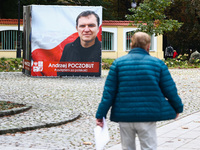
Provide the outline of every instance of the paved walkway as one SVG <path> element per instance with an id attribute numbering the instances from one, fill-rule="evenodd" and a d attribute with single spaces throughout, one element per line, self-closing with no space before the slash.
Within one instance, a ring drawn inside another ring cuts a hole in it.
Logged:
<path id="1" fill-rule="evenodd" d="M 0 135 L 0 149 L 9 150 L 43 150 L 94 150 L 95 148 L 94 134 L 95 122 L 95 116 L 96 110 L 100 101 L 107 73 L 106 71 L 101 78 L 85 77 L 50 78 L 33 78 L 26 76 L 21 73 L 0 73 L 0 100 L 10 101 L 25 104 L 28 106 L 32 106 L 32 108 L 26 112 L 7 117 L 0 118 L 0 131 L 17 129 L 23 129 L 35 127 L 41 127 L 44 125 L 54 125 L 60 122 L 65 124 L 49 128 L 43 128 L 35 130 L 4 134 Z M 199 143 L 190 144 L 193 142 L 200 141 L 200 129 L 194 127 L 200 126 L 199 113 L 193 113 L 200 111 L 200 69 L 172 69 L 170 71 L 177 86 L 178 92 L 184 103 L 184 113 L 180 114 L 180 120 L 174 121 L 170 121 L 158 122 L 158 137 L 159 150 L 176 150 L 176 146 L 178 150 L 180 150 L 196 150 L 200 147 Z M 108 127 L 109 125 L 110 140 L 104 150 L 111 148 L 114 150 L 120 150 L 121 146 L 116 145 L 120 143 L 119 128 L 117 123 L 111 122 L 107 119 Z M 76 112 L 80 112 L 80 117 L 70 123 L 66 123 Z M 180 146 L 185 146 L 185 149 Z"/>
<path id="2" fill-rule="evenodd" d="M 173 122 L 158 128 L 157 130 L 158 140 L 158 150 L 200 150 L 200 112 L 198 112 L 193 114 L 179 120 L 177 120 Z M 17 147 L 1 146 L 0 145 L 0 149 L 9 150 L 47 150 L 45 149 L 41 149 Z M 118 144 L 106 150 L 122 150 L 121 148 L 121 144 Z M 137 141 L 137 149 L 139 150 L 140 148 L 138 138 Z"/>
<path id="3" fill-rule="evenodd" d="M 173 122 L 158 128 L 157 130 L 158 140 L 158 150 L 200 150 L 200 112 L 198 112 L 193 114 L 179 120 L 177 120 Z M 112 147 L 106 150 L 122 150 L 121 148 L 121 144 L 119 144 L 117 145 Z M 139 150 L 139 142 L 137 138 L 137 146 L 138 150 Z"/>

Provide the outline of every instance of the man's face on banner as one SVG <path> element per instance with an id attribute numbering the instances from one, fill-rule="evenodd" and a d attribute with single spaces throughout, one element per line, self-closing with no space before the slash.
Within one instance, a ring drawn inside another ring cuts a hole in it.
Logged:
<path id="1" fill-rule="evenodd" d="M 98 26 L 96 17 L 93 14 L 85 17 L 83 17 L 83 16 L 78 19 L 78 26 L 76 27 L 81 41 L 81 43 L 90 44 L 88 45 L 92 44 L 92 46 L 95 42 L 95 39 L 99 30 L 99 27 Z"/>

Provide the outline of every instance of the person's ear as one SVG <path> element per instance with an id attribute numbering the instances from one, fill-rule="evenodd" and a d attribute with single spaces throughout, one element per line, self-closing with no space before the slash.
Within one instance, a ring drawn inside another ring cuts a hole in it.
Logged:
<path id="1" fill-rule="evenodd" d="M 149 52 L 151 44 L 150 42 L 148 45 L 147 43 L 147 49 L 145 49 Z"/>
<path id="2" fill-rule="evenodd" d="M 133 45 L 131 41 L 130 43 L 130 49 L 131 47 L 131 50 Z"/>

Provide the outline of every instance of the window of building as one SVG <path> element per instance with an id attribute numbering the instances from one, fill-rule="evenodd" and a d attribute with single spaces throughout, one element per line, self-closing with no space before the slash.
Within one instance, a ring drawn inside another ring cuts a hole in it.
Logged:
<path id="1" fill-rule="evenodd" d="M 157 51 L 157 35 L 156 37 L 154 33 L 151 37 L 151 44 L 150 51 Z"/>
<path id="2" fill-rule="evenodd" d="M 126 32 L 126 50 L 130 50 L 132 48 L 130 47 L 131 39 L 132 35 L 136 32 L 133 31 L 128 31 L 130 32 Z"/>
<path id="3" fill-rule="evenodd" d="M 131 38 L 134 33 L 135 33 L 136 29 L 137 28 L 125 28 L 123 34 L 124 38 L 122 39 L 124 39 L 123 43 L 123 47 L 124 51 L 128 51 L 132 48 L 130 48 Z M 151 38 L 151 44 L 150 51 L 157 51 L 157 37 L 154 35 L 152 35 Z"/>
<path id="4" fill-rule="evenodd" d="M 102 34 L 102 38 L 103 36 L 102 41 L 102 49 L 107 50 L 113 50 L 114 48 L 113 49 L 114 45 L 114 38 L 113 40 L 114 33 L 108 32 L 104 32 L 103 30 Z"/>
<path id="5" fill-rule="evenodd" d="M 0 31 L 0 49 L 5 50 L 16 50 L 17 48 L 18 35 L 18 31 L 16 30 L 3 30 L 5 31 Z M 22 36 L 23 34 L 21 30 L 20 33 L 20 44 L 22 49 L 22 42 L 23 38 Z"/>
<path id="6" fill-rule="evenodd" d="M 116 51 L 117 49 L 117 29 L 115 28 L 103 28 L 102 31 L 103 29 L 102 34 L 102 50 L 105 51 Z"/>

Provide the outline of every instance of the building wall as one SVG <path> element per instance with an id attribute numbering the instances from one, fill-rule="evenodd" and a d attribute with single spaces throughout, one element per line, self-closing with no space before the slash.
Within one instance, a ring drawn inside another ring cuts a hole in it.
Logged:
<path id="1" fill-rule="evenodd" d="M 122 56 L 127 54 L 129 52 L 124 50 L 124 44 L 123 39 L 124 35 L 124 29 L 131 29 L 134 27 L 128 26 L 103 26 L 103 30 L 104 32 L 104 28 L 110 29 L 114 28 L 117 29 L 116 34 L 117 34 L 117 38 L 116 49 L 112 51 L 102 51 L 102 58 L 108 58 L 115 59 Z M 163 36 L 161 35 L 160 34 L 157 38 L 157 51 L 150 51 L 150 55 L 154 56 L 158 58 L 163 59 L 164 55 L 162 50 L 163 48 Z M 11 58 L 16 58 L 16 50 L 0 50 L 0 57 Z M 13 25 L 1 26 L 0 24 L 0 31 L 7 30 L 18 30 L 18 26 L 17 25 Z M 20 30 L 22 31 L 23 30 L 23 26 L 20 26 Z M 21 56 L 23 56 L 23 51 L 22 54 Z"/>
<path id="2" fill-rule="evenodd" d="M 163 49 L 163 36 L 161 35 L 160 34 L 157 38 L 157 51 L 153 52 L 152 50 L 150 53 L 150 55 L 158 58 L 163 59 L 164 57 L 164 53 L 162 49 Z"/>
<path id="3" fill-rule="evenodd" d="M 16 58 L 17 54 L 16 55 L 17 51 L 18 50 L 0 50 L 0 58 L 4 57 L 5 58 Z M 21 51 L 21 56 L 23 56 L 23 51 Z"/>
<path id="4" fill-rule="evenodd" d="M 18 26 L 16 25 L 0 25 L 0 31 L 9 30 L 18 30 Z M 21 25 L 20 27 L 20 31 L 23 31 L 23 26 Z"/>
<path id="5" fill-rule="evenodd" d="M 117 50 L 115 51 L 102 51 L 102 58 L 110 58 L 115 59 L 122 56 L 127 54 L 129 52 L 124 50 L 124 46 L 123 37 L 125 27 L 127 30 L 128 28 L 133 29 L 133 27 L 121 26 L 103 26 L 103 29 L 102 29 L 104 32 L 104 28 L 117 28 Z M 161 35 L 157 36 L 156 51 L 150 51 L 150 55 L 156 57 L 160 59 L 163 59 L 164 58 L 164 54 L 162 48 L 163 50 L 163 37 L 164 36 Z"/>
<path id="6" fill-rule="evenodd" d="M 16 55 L 17 50 L 4 50 L 0 49 L 0 58 L 4 57 L 7 58 L 16 58 L 17 54 Z M 17 31 L 18 30 L 18 26 L 16 25 L 0 25 L 0 31 L 11 30 L 16 30 Z M 20 26 L 20 31 L 23 31 L 23 25 Z M 23 50 L 21 53 L 22 55 L 20 56 L 23 56 Z"/>

